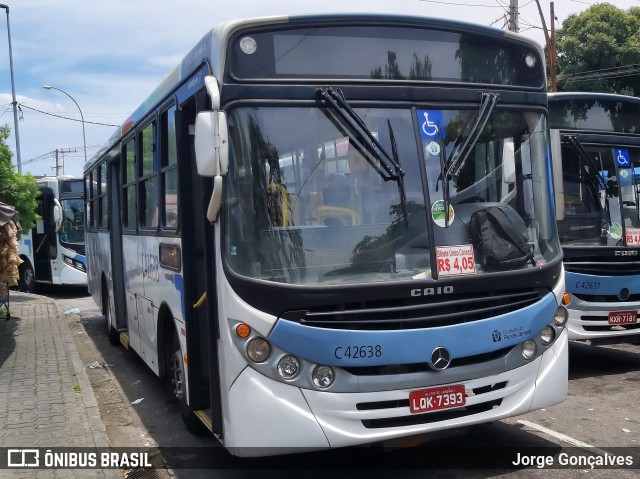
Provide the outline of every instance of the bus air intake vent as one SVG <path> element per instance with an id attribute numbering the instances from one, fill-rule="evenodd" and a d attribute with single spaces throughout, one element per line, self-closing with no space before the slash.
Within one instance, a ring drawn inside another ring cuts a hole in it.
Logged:
<path id="1" fill-rule="evenodd" d="M 402 364 L 392 365 L 370 366 L 352 366 L 341 367 L 346 371 L 357 376 L 371 376 L 394 375 L 400 375 L 416 373 L 433 373 L 426 362 L 421 363 Z M 513 347 L 506 347 L 498 350 L 480 354 L 458 358 L 454 358 L 447 369 L 458 367 L 484 363 L 504 357 Z"/>
<path id="2" fill-rule="evenodd" d="M 591 316 L 583 315 L 580 319 L 585 322 L 587 321 L 591 323 L 582 325 L 585 331 L 592 332 L 626 331 L 638 330 L 640 333 L 640 324 L 638 323 L 615 325 L 608 324 L 609 316 Z"/>
<path id="3" fill-rule="evenodd" d="M 356 330 L 397 330 L 420 329 L 449 326 L 477 321 L 516 311 L 536 303 L 549 291 L 540 287 L 534 290 L 514 290 L 489 293 L 460 295 L 449 295 L 445 298 L 427 299 L 423 297 L 398 300 L 390 300 L 355 303 L 347 303 L 330 307 L 285 312 L 281 315 L 282 319 L 300 323 L 308 327 Z"/>
<path id="4" fill-rule="evenodd" d="M 362 423 L 364 427 L 371 429 L 397 427 L 431 423 L 466 417 L 491 410 L 500 406 L 503 398 L 497 398 L 450 410 L 433 412 L 422 414 L 414 414 L 368 419 L 363 419 Z M 360 403 L 356 405 L 357 410 L 364 411 L 396 410 L 398 408 L 409 408 L 409 398 L 396 401 L 386 401 L 367 403 Z M 502 390 L 506 387 L 507 381 L 473 389 L 473 393 L 474 397 L 479 398 L 484 394 Z"/>
<path id="5" fill-rule="evenodd" d="M 575 297 L 583 301 L 595 302 L 614 303 L 625 303 L 640 302 L 640 294 L 631 294 L 626 300 L 622 300 L 616 295 L 592 295 L 581 293 L 572 293 Z"/>
<path id="6" fill-rule="evenodd" d="M 640 261 L 630 261 L 630 257 L 625 257 L 615 258 L 611 256 L 597 256 L 593 256 L 567 259 L 565 256 L 564 263 L 565 271 L 575 273 L 598 275 L 624 276 L 631 275 L 636 275 L 640 274 Z"/>

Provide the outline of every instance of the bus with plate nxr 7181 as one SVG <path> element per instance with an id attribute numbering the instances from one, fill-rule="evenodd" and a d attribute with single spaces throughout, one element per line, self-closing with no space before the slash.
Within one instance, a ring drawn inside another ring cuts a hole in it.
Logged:
<path id="1" fill-rule="evenodd" d="M 87 283 L 85 248 L 85 235 L 84 196 L 83 179 L 64 175 L 53 177 L 43 177 L 35 179 L 39 190 L 36 211 L 40 218 L 33 229 L 22 233 L 19 240 L 19 256 L 23 261 L 19 268 L 18 286 L 21 291 L 34 292 L 38 284 L 45 284 L 86 287 Z"/>
<path id="2" fill-rule="evenodd" d="M 109 339 L 133 349 L 168 386 L 189 428 L 205 425 L 231 453 L 242 456 L 272 455 L 380 442 L 511 417 L 563 401 L 567 393 L 567 340 L 562 255 L 556 229 L 551 172 L 544 58 L 538 44 L 512 34 L 475 25 L 411 16 L 372 14 L 254 18 L 228 22 L 211 29 L 85 167 L 89 289 L 104 312 Z"/>
<path id="3" fill-rule="evenodd" d="M 557 172 L 556 186 L 561 199 L 562 210 L 558 215 L 558 229 L 563 250 L 569 316 L 567 329 L 571 340 L 589 340 L 593 345 L 621 342 L 638 342 L 640 338 L 638 319 L 640 302 L 640 99 L 628 96 L 600 93 L 567 92 L 549 94 L 550 122 L 554 168 Z"/>

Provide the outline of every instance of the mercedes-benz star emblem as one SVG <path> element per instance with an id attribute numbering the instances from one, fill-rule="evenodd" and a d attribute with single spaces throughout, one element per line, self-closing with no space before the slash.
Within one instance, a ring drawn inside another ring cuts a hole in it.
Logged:
<path id="1" fill-rule="evenodd" d="M 450 365 L 451 359 L 451 354 L 446 348 L 442 347 L 437 347 L 431 354 L 429 365 L 432 369 L 439 371 L 446 369 Z"/>

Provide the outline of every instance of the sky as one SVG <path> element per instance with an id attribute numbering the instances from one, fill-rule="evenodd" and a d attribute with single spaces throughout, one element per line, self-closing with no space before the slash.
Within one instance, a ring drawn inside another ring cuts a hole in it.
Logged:
<path id="1" fill-rule="evenodd" d="M 81 177 L 84 165 L 83 116 L 88 158 L 113 134 L 115 130 L 145 99 L 181 60 L 186 53 L 219 21 L 258 15 L 296 14 L 319 8 L 339 12 L 386 12 L 452 19 L 506 29 L 506 15 L 510 0 L 306 0 L 180 0 L 4 0 L 9 8 L 10 50 L 6 10 L 0 10 L 0 125 L 7 124 L 12 130 L 7 142 L 14 154 L 13 163 L 17 160 L 9 51 L 12 57 L 16 100 L 19 106 L 18 133 L 22 172 L 39 176 L 56 174 L 55 153 L 58 149 L 58 173 Z M 544 38 L 540 16 L 534 0 L 519 0 L 519 18 L 520 34 L 543 44 Z M 556 29 L 571 14 L 578 14 L 598 2 L 589 0 L 555 0 Z M 621 9 L 640 5 L 640 0 L 615 0 L 614 5 Z M 539 0 L 546 23 L 550 29 L 550 1 Z M 43 90 L 43 85 L 50 85 L 58 89 Z"/>

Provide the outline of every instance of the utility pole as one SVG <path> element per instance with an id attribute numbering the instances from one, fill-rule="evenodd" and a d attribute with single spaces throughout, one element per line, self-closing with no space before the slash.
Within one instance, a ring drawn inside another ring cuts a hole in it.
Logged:
<path id="1" fill-rule="evenodd" d="M 553 41 L 549 33 L 539 1 L 540 0 L 535 0 L 539 13 L 545 38 L 547 49 L 549 68 L 549 73 L 551 84 L 550 91 L 554 92 L 557 91 L 556 62 L 555 40 L 554 19 L 554 6 L 552 1 L 551 4 L 551 16 Z"/>
<path id="2" fill-rule="evenodd" d="M 555 20 L 554 3 L 552 0 L 550 3 L 550 15 L 551 29 L 550 44 L 551 46 L 549 54 L 551 60 L 550 63 L 551 91 L 556 93 L 557 89 L 557 52 L 556 45 L 555 24 Z"/>
<path id="3" fill-rule="evenodd" d="M 518 0 L 510 0 L 509 13 L 508 26 L 508 30 L 512 32 L 519 32 L 518 8 Z"/>
<path id="4" fill-rule="evenodd" d="M 64 155 L 70 153 L 76 153 L 82 149 L 75 147 L 70 148 L 65 148 L 57 149 L 52 152 L 54 156 L 55 160 L 55 167 L 51 167 L 51 169 L 55 170 L 55 176 L 59 176 L 61 169 L 63 175 L 65 174 L 64 169 Z M 35 159 L 36 160 L 42 158 L 40 157 Z M 42 157 L 45 157 L 49 155 L 44 155 Z"/>
<path id="5" fill-rule="evenodd" d="M 58 176 L 60 167 L 59 164 L 59 151 L 57 148 L 54 153 L 55 155 L 55 176 Z"/>

